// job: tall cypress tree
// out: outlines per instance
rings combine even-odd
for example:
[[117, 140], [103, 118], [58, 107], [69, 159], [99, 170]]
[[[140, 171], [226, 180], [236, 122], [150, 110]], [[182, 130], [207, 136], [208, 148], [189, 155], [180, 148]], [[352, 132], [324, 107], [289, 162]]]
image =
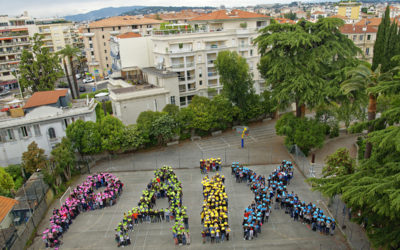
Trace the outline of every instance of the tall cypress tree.
[[395, 21], [391, 24], [390, 17], [390, 10], [389, 6], [388, 6], [382, 19], [378, 29], [377, 36], [374, 46], [374, 52], [373, 56], [372, 69], [375, 70], [381, 63], [381, 72], [387, 72], [395, 66], [391, 60], [392, 57], [400, 53], [399, 37], [400, 35], [398, 29], [398, 25]]

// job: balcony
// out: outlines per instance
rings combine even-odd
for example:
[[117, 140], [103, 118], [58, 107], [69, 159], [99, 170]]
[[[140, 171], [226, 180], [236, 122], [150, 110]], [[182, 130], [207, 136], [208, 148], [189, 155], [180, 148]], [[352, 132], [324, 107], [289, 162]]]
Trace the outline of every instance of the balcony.
[[225, 49], [228, 47], [226, 45], [222, 45], [212, 44], [213, 45], [207, 45], [206, 48], [208, 50]]
[[172, 64], [171, 67], [173, 69], [183, 69], [185, 67], [184, 63], [178, 63], [176, 64]]
[[0, 33], [0, 37], [10, 37], [11, 40], [11, 37], [28, 36], [29, 36], [29, 33], [27, 32], [12, 32], [10, 33]]
[[187, 82], [191, 83], [195, 82], [196, 78], [195, 80], [195, 76], [187, 76]]
[[182, 53], [193, 52], [193, 49], [191, 48], [183, 48], [181, 49], [170, 49], [168, 52], [168, 53], [173, 54]]
[[83, 33], [83, 36], [88, 37], [92, 37], [96, 34], [92, 33]]
[[46, 47], [52, 47], [55, 45], [53, 43], [49, 42], [48, 43], [44, 43], [43, 46]]
[[244, 51], [249, 49], [250, 47], [250, 45], [248, 44], [240, 44], [238, 48], [240, 52], [241, 51]]
[[238, 29], [236, 30], [236, 34], [239, 36], [248, 36], [250, 34], [250, 30], [246, 28], [242, 29]]
[[0, 54], [4, 55], [9, 54], [23, 53], [21, 52], [24, 50], [8, 50], [4, 51], [0, 51]]
[[49, 29], [41, 29], [40, 32], [44, 34], [47, 33], [51, 33], [51, 30]]
[[110, 35], [119, 35], [120, 33], [120, 31], [110, 31]]
[[185, 81], [185, 77], [178, 77], [178, 80], [181, 82]]
[[217, 78], [218, 76], [217, 72], [208, 72], [208, 74], [207, 74], [209, 79], [213, 78]]
[[88, 65], [91, 66], [98, 66], [99, 64], [99, 62], [97, 61], [91, 61], [93, 62], [88, 62]]
[[193, 62], [186, 62], [186, 68], [194, 68], [195, 67], [195, 63]]
[[186, 86], [184, 85], [180, 85], [179, 88], [179, 92], [181, 93], [186, 92]]
[[209, 67], [213, 67], [214, 65], [214, 63], [216, 59], [209, 59], [211, 60], [207, 60], [207, 64]]

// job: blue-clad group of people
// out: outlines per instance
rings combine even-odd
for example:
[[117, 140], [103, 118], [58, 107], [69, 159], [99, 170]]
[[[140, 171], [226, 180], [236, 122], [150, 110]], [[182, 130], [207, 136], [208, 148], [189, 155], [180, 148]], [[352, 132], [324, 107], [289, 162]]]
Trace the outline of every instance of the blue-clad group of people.
[[236, 178], [236, 182], [240, 183], [244, 182], [248, 185], [254, 194], [254, 200], [251, 205], [246, 208], [244, 212], [243, 223], [243, 236], [245, 240], [252, 240], [260, 234], [262, 225], [267, 222], [272, 211], [273, 203], [275, 209], [284, 209], [286, 213], [292, 217], [294, 221], [299, 221], [304, 224], [308, 224], [313, 231], [318, 231], [322, 234], [329, 234], [333, 235], [335, 228], [335, 220], [325, 214], [323, 210], [315, 206], [315, 204], [302, 202], [294, 192], [289, 192], [287, 188], [293, 176], [293, 164], [289, 161], [284, 160], [266, 179], [265, 176], [259, 175], [252, 170], [242, 165], [237, 162], [233, 162], [231, 167], [232, 173]]

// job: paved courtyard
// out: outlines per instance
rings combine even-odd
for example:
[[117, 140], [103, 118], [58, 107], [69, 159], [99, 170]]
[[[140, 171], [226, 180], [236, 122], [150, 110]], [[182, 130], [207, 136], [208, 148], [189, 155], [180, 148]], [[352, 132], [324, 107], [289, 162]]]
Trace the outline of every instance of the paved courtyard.
[[[176, 173], [183, 186], [184, 199], [183, 203], [188, 209], [192, 245], [178, 247], [173, 244], [171, 229], [172, 223], [139, 224], [131, 235], [132, 243], [127, 249], [174, 249], [178, 248], [199, 249], [213, 248], [218, 249], [348, 249], [343, 237], [337, 229], [334, 236], [325, 236], [312, 231], [301, 223], [292, 221], [289, 216], [280, 210], [273, 210], [269, 222], [263, 225], [261, 235], [253, 241], [247, 241], [243, 240], [241, 223], [244, 209], [251, 203], [253, 196], [246, 184], [236, 182], [230, 174], [230, 167], [225, 167], [222, 172], [226, 178], [226, 189], [229, 200], [229, 221], [232, 231], [232, 240], [219, 244], [202, 244], [201, 234], [200, 213], [202, 202], [202, 188], [200, 183], [202, 176], [198, 169], [177, 169]], [[114, 240], [114, 229], [122, 217], [123, 213], [136, 205], [142, 190], [153, 175], [153, 171], [132, 171], [115, 173], [125, 184], [125, 189], [117, 204], [112, 207], [84, 213], [78, 216], [62, 239], [64, 243], [60, 249], [118, 249]], [[310, 191], [302, 176], [296, 170], [294, 179], [288, 189], [295, 191], [302, 200], [316, 202], [320, 199], [319, 195]], [[276, 165], [266, 165], [250, 167], [260, 173], [266, 175], [270, 173]], [[44, 249], [44, 245], [38, 236], [30, 249]], [[159, 208], [166, 207], [167, 201], [158, 199], [157, 204]], [[46, 218], [41, 224], [38, 232], [42, 231], [48, 222]], [[78, 182], [83, 181], [84, 175]], [[57, 201], [54, 206], [58, 205]]]

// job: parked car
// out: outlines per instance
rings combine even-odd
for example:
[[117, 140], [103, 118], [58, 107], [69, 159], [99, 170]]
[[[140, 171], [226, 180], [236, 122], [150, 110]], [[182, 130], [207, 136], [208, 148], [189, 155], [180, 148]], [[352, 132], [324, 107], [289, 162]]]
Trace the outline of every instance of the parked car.
[[94, 82], [94, 79], [90, 78], [85, 78], [87, 79], [83, 79], [83, 83], [87, 83]]
[[79, 89], [80, 92], [85, 92], [86, 90], [87, 89], [83, 86], [79, 87]]
[[81, 74], [76, 74], [76, 78], [77, 80], [81, 79]]

